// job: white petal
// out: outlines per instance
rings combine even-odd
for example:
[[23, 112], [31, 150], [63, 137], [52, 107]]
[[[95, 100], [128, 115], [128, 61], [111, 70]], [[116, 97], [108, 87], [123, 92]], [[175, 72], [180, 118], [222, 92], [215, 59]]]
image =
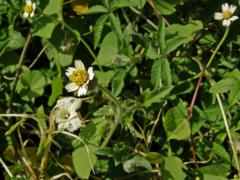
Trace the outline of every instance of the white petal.
[[68, 69], [67, 69], [65, 74], [69, 77], [73, 72], [73, 71], [77, 70], [73, 67], [68, 67]]
[[78, 90], [78, 96], [82, 96], [86, 94], [87, 92], [88, 86], [85, 85], [85, 86], [80, 87]]
[[80, 60], [75, 60], [75, 65], [76, 69], [85, 69], [85, 67], [82, 61]]
[[78, 85], [72, 82], [72, 83], [67, 84], [65, 87], [65, 88], [68, 92], [72, 92], [77, 90], [79, 87]]
[[234, 5], [230, 5], [230, 7], [229, 11], [233, 14], [235, 11], [237, 7]]
[[233, 16], [228, 20], [232, 21], [236, 21], [235, 20], [239, 19], [238, 16]]
[[231, 22], [229, 19], [224, 19], [223, 22], [223, 26], [229, 26]]
[[33, 17], [34, 15], [34, 11], [32, 11], [30, 15], [30, 17]]
[[34, 3], [33, 3], [32, 4], [33, 12], [36, 8], [36, 4]]
[[89, 80], [92, 80], [94, 78], [94, 74], [93, 69], [94, 68], [90, 67], [89, 66], [88, 71]]
[[32, 6], [32, 4], [31, 0], [26, 0], [26, 4], [30, 6]]
[[80, 98], [76, 98], [72, 101], [70, 101], [70, 102], [67, 108], [68, 108], [68, 112], [70, 113], [70, 117], [72, 117], [76, 111], [77, 110], [81, 107], [82, 101]]
[[226, 3], [222, 5], [222, 9], [223, 13], [224, 11], [228, 11], [229, 10], [229, 6], [228, 3]]
[[29, 15], [29, 13], [25, 12], [24, 11], [23, 17], [27, 18]]
[[71, 119], [65, 124], [65, 128], [70, 132], [73, 132], [77, 130], [81, 127], [81, 122], [79, 118], [77, 117], [75, 117]]
[[223, 18], [223, 14], [218, 12], [216, 13], [214, 13], [214, 19], [218, 20], [222, 20]]

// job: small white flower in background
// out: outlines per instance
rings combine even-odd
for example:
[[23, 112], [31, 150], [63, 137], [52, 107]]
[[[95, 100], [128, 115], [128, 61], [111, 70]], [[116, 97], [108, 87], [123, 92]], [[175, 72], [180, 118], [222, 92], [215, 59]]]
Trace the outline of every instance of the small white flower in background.
[[65, 97], [63, 98], [58, 100], [56, 106], [55, 105], [56, 111], [56, 117], [55, 122], [57, 123], [59, 131], [60, 130], [65, 130], [65, 129], [70, 132], [73, 132], [77, 130], [81, 127], [84, 126], [84, 122], [80, 120], [78, 115], [77, 110], [81, 107], [82, 101], [81, 99], [73, 97]]
[[238, 19], [238, 16], [233, 16], [233, 14], [235, 11], [237, 7], [234, 5], [230, 5], [227, 3], [226, 3], [222, 5], [222, 12], [216, 12], [214, 15], [214, 19], [218, 20], [222, 20], [223, 22], [223, 26], [229, 26], [231, 23], [232, 22]]
[[93, 80], [94, 76], [93, 68], [91, 67], [90, 66], [86, 72], [86, 70], [84, 65], [81, 60], [75, 60], [75, 67], [68, 67], [66, 74], [72, 82], [66, 85], [65, 87], [68, 92], [78, 91], [77, 92], [78, 96], [82, 96], [86, 94], [88, 89], [88, 85], [91, 80]]
[[23, 17], [28, 18], [26, 17], [30, 17], [28, 16], [32, 17], [34, 16], [34, 12], [36, 8], [36, 4], [34, 3], [30, 0], [26, 0], [26, 4], [24, 8], [24, 12]]

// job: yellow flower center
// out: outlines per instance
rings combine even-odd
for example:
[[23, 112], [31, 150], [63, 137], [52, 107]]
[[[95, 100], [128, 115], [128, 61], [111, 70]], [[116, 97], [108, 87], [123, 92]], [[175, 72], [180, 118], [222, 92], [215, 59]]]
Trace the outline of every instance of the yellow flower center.
[[29, 14], [32, 13], [33, 9], [32, 5], [25, 5], [24, 10], [24, 12], [29, 13]]
[[232, 17], [232, 13], [228, 10], [227, 11], [223, 11], [223, 17], [224, 19], [228, 19]]
[[77, 70], [73, 71], [73, 73], [69, 76], [70, 80], [80, 86], [84, 85], [88, 80], [89, 79], [88, 72], [87, 74], [86, 70], [80, 69], [82, 70]]

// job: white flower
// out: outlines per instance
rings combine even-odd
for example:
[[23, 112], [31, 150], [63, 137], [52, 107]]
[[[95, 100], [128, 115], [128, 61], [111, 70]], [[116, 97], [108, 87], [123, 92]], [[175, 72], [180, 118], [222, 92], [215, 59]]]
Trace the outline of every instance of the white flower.
[[57, 105], [55, 106], [56, 110], [56, 116], [55, 121], [58, 125], [58, 129], [61, 130], [66, 130], [71, 132], [75, 131], [85, 124], [80, 120], [78, 116], [77, 110], [81, 107], [82, 100], [78, 98], [72, 97], [65, 97], [61, 99], [60, 98], [57, 102]]
[[72, 112], [71, 114], [70, 112], [70, 117], [65, 121], [60, 122], [62, 123], [58, 123], [58, 130], [65, 130], [65, 129], [70, 132], [73, 132], [77, 130], [81, 127], [84, 126], [84, 122], [79, 119], [77, 112]]
[[93, 68], [91, 67], [90, 66], [86, 72], [86, 70], [84, 65], [81, 60], [75, 60], [75, 67], [68, 67], [66, 74], [72, 82], [66, 85], [65, 87], [68, 92], [76, 91], [78, 92], [78, 96], [81, 96], [86, 94], [88, 89], [88, 85], [91, 80], [93, 80], [94, 76]]
[[32, 17], [34, 16], [34, 12], [36, 8], [36, 4], [34, 3], [30, 0], [26, 0], [26, 4], [24, 8], [24, 12], [23, 17], [28, 18], [26, 17], [30, 17], [28, 16]]
[[233, 16], [233, 14], [235, 11], [237, 7], [234, 5], [230, 5], [227, 3], [226, 3], [222, 5], [222, 12], [216, 12], [214, 15], [214, 19], [219, 20], [223, 20], [223, 26], [229, 26], [231, 23], [232, 22], [238, 19], [238, 16]]

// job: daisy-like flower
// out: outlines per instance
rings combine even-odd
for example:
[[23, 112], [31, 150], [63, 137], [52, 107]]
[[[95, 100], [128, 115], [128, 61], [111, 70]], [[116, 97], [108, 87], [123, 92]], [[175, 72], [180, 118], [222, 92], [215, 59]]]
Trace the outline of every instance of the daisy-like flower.
[[26, 4], [24, 8], [24, 12], [23, 17], [28, 18], [26, 17], [30, 17], [28, 16], [32, 17], [34, 16], [34, 12], [36, 8], [36, 4], [34, 3], [30, 0], [26, 0]]
[[77, 130], [84, 125], [83, 121], [80, 120], [78, 116], [77, 110], [81, 107], [82, 101], [81, 99], [73, 97], [65, 97], [61, 99], [60, 98], [57, 102], [57, 105], [55, 106], [56, 110], [56, 116], [55, 121], [57, 125], [59, 130], [65, 130], [65, 129], [70, 132], [73, 132]]
[[216, 12], [214, 15], [214, 19], [218, 20], [222, 20], [223, 26], [229, 26], [231, 23], [232, 22], [238, 19], [238, 16], [233, 16], [233, 14], [235, 11], [237, 7], [234, 5], [230, 5], [227, 3], [226, 3], [222, 5], [222, 12]]
[[66, 74], [72, 82], [66, 85], [65, 87], [68, 92], [78, 91], [77, 92], [78, 96], [82, 96], [86, 94], [88, 89], [88, 85], [91, 80], [93, 80], [94, 76], [93, 68], [91, 67], [90, 66], [86, 72], [86, 70], [84, 65], [81, 60], [75, 60], [75, 67], [68, 67]]

